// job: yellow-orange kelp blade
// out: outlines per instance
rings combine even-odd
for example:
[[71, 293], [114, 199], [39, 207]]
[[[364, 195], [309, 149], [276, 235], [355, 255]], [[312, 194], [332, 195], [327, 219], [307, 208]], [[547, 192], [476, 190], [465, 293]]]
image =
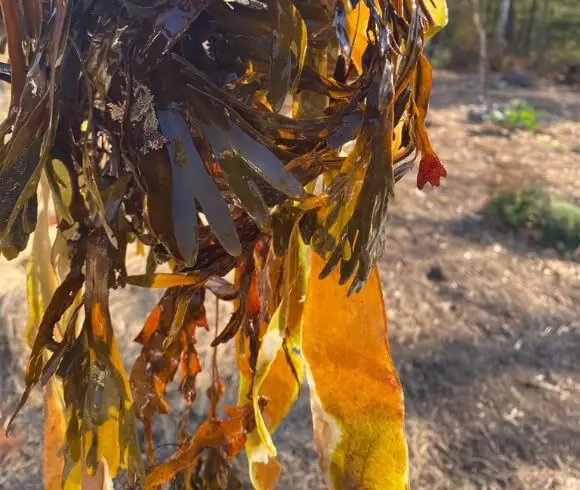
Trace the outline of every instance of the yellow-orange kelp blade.
[[448, 24], [448, 9], [446, 0], [423, 0], [423, 4], [433, 22], [428, 28], [426, 32], [426, 39], [430, 39], [432, 37], [440, 30]]
[[321, 257], [314, 253], [311, 257], [311, 274], [304, 315], [302, 345], [311, 395], [315, 442], [320, 455], [320, 464], [330, 488], [344, 490], [403, 490], [408, 488], [408, 457], [404, 429], [404, 409], [402, 388], [391, 357], [387, 336], [387, 323], [378, 271], [375, 267], [365, 288], [357, 294], [347, 298], [347, 288], [338, 285], [339, 271], [324, 280], [317, 279], [325, 263]]
[[[308, 285], [309, 259], [308, 247], [304, 243], [298, 233], [293, 233], [288, 251], [285, 270], [288, 277], [284, 278], [283, 298], [263, 335], [253, 385], [253, 397], [257, 429], [248, 435], [246, 446], [251, 481], [256, 490], [271, 490], [275, 489], [282, 468], [276, 458], [276, 451], [271, 436], [289, 412], [298, 396], [304, 373], [302, 358], [300, 350], [304, 299]], [[247, 369], [240, 369], [240, 384], [239, 403], [243, 404], [252, 383]], [[260, 414], [258, 404], [259, 397], [264, 397], [269, 401]], [[286, 346], [286, 352], [283, 347], [283, 341]]]
[[364, 1], [360, 1], [354, 9], [350, 9], [349, 2], [345, 2], [345, 6], [348, 10], [346, 20], [346, 27], [348, 36], [351, 43], [351, 59], [359, 75], [363, 72], [362, 59], [368, 43], [367, 29], [370, 17], [370, 11]]

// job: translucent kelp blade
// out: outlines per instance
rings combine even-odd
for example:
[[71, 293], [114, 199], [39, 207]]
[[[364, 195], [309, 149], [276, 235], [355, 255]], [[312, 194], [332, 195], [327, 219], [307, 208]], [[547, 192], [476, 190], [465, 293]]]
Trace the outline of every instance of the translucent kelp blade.
[[346, 14], [346, 28], [350, 42], [350, 57], [359, 74], [363, 74], [363, 64], [362, 60], [368, 45], [368, 35], [367, 30], [370, 17], [370, 11], [364, 0], [359, 1], [355, 8], [350, 9], [350, 0], [344, 2], [346, 8], [349, 10]]
[[63, 487], [63, 477], [65, 465], [64, 453], [64, 449], [66, 442], [66, 435], [67, 423], [65, 413], [64, 395], [61, 381], [53, 377], [45, 388], [44, 411], [44, 474], [45, 490], [61, 490]]
[[408, 485], [407, 449], [403, 423], [404, 409], [402, 388], [392, 360], [388, 344], [387, 324], [378, 270], [374, 268], [365, 287], [356, 295], [347, 298], [345, 289], [338, 285], [339, 277], [337, 271], [322, 282], [318, 276], [324, 265], [323, 259], [314, 253], [311, 258], [311, 273], [304, 313], [302, 345], [310, 388], [315, 442], [321, 457], [320, 461], [328, 486], [333, 489], [362, 488], [373, 490], [406, 490]]
[[112, 249], [104, 233], [98, 233], [91, 237], [87, 246], [85, 300], [85, 321], [87, 366], [85, 384], [80, 408], [81, 420], [82, 461], [91, 475], [95, 472], [102, 457], [106, 460], [112, 477], [117, 477], [120, 470], [127, 469], [130, 483], [135, 484], [143, 478], [144, 471], [137, 439], [135, 410], [129, 378], [125, 369], [113, 329], [109, 308], [108, 279], [111, 264], [110, 259]]
[[296, 84], [300, 77], [306, 52], [306, 41], [307, 35], [306, 26], [298, 10], [291, 0], [276, 0], [271, 2], [268, 8], [272, 13], [274, 21], [276, 41], [272, 45], [270, 73], [270, 89], [268, 93], [269, 100], [275, 112], [280, 112], [287, 95], [295, 90]]
[[44, 362], [43, 356], [44, 350], [52, 341], [56, 325], [66, 312], [73, 304], [77, 295], [83, 284], [85, 277], [81, 270], [83, 264], [84, 256], [81, 250], [73, 260], [71, 268], [67, 276], [55, 291], [47, 305], [38, 328], [26, 370], [25, 379], [26, 386], [19, 403], [9, 422], [8, 431], [14, 419], [28, 398], [32, 390], [40, 380]]
[[51, 244], [49, 234], [49, 191], [45, 182], [41, 187], [41, 206], [39, 213], [30, 256], [26, 269], [27, 287], [28, 321], [25, 337], [28, 346], [32, 348], [44, 312], [57, 286], [56, 274], [51, 262]]
[[426, 39], [430, 39], [440, 30], [448, 24], [448, 15], [447, 0], [420, 0], [418, 3], [426, 14], [428, 15], [429, 25], [426, 31]]
[[[296, 229], [292, 236], [284, 268], [282, 299], [261, 339], [252, 386], [252, 396], [256, 418], [256, 431], [248, 435], [246, 451], [250, 467], [250, 478], [256, 490], [266, 490], [274, 488], [279, 465], [275, 459], [276, 450], [271, 436], [290, 410], [298, 396], [304, 373], [303, 363], [301, 355], [301, 335], [304, 304], [308, 284], [309, 262], [309, 252]], [[259, 401], [263, 396], [268, 402], [261, 413], [257, 409]]]
[[[34, 234], [31, 253], [26, 272], [27, 280], [28, 323], [26, 333], [26, 339], [28, 346], [32, 348], [45, 308], [57, 287], [57, 280], [50, 256], [51, 246], [49, 234], [49, 193], [47, 185], [45, 181], [40, 187], [41, 205], [36, 230]], [[63, 484], [64, 460], [63, 453], [66, 442], [66, 421], [62, 383], [53, 377], [45, 388], [44, 399], [44, 455], [43, 462], [45, 490], [60, 490]], [[45, 361], [51, 357], [46, 350], [43, 356]], [[62, 335], [57, 336], [62, 342]]]
[[[26, 57], [22, 50], [30, 48], [31, 37], [39, 36], [42, 23], [42, 8], [34, 2], [30, 2], [23, 11], [18, 12], [10, 2], [2, 2], [6, 24], [12, 24], [7, 29], [9, 53], [12, 65], [12, 80], [11, 89], [12, 99], [9, 117], [4, 124], [13, 123], [12, 127], [3, 128], [0, 149], [0, 186], [3, 190], [0, 194], [0, 249], [8, 259], [13, 258], [25, 248], [28, 237], [36, 225], [36, 192], [43, 166], [50, 160], [58, 118], [55, 108], [55, 93], [62, 76], [62, 70], [57, 61], [65, 52], [69, 26], [66, 21], [68, 12], [66, 3], [60, 3], [54, 7], [52, 22], [47, 23], [46, 32], [41, 38], [36, 38], [36, 52], [28, 54], [30, 65], [26, 67]], [[3, 143], [5, 133], [11, 130], [12, 134], [8, 143]], [[48, 77], [47, 72], [51, 72], [52, 76]], [[26, 24], [29, 29], [23, 29]]]
[[[219, 163], [223, 155], [236, 159], [239, 165], [246, 165], [254, 175], [258, 176], [277, 190], [294, 199], [299, 199], [305, 195], [302, 185], [291, 172], [285, 170], [283, 162], [272, 151], [265, 140], [259, 137], [259, 133], [239, 116], [236, 118], [232, 111], [212, 100], [206, 100], [197, 94], [191, 94], [191, 99], [202, 129], [209, 141], [212, 149]], [[229, 179], [240, 178], [232, 172], [228, 172]], [[224, 171], [228, 171], [229, 167], [225, 166]]]
[[82, 482], [81, 486], [82, 490], [114, 490], [113, 482], [106, 459], [102, 458], [99, 462], [97, 469], [93, 475], [92, 475], [85, 471], [82, 475]]
[[417, 145], [421, 155], [421, 159], [417, 176], [417, 188], [422, 189], [428, 182], [433, 186], [439, 186], [441, 178], [447, 178], [447, 172], [433, 148], [429, 137], [426, 125], [426, 121], [429, 103], [431, 95], [433, 75], [431, 65], [425, 56], [422, 54], [419, 58], [417, 67], [415, 71], [414, 87], [415, 91], [414, 104], [414, 114], [415, 136], [417, 140]]
[[8, 259], [13, 258], [26, 247], [29, 235], [32, 230], [27, 231], [22, 228], [22, 216], [27, 214], [32, 219], [33, 230], [36, 218], [36, 190], [40, 177], [41, 168], [39, 163], [40, 155], [40, 144], [30, 132], [25, 137], [27, 141], [21, 143], [19, 136], [25, 131], [20, 131], [8, 144], [0, 169], [0, 186], [7, 191], [1, 192], [0, 201], [0, 249]]
[[169, 481], [179, 472], [189, 467], [194, 467], [198, 461], [203, 450], [210, 448], [222, 448], [230, 460], [241, 451], [245, 442], [247, 433], [253, 429], [254, 425], [253, 421], [254, 415], [252, 406], [248, 403], [246, 406], [225, 409], [227, 416], [225, 420], [209, 419], [202, 423], [195, 435], [188, 440], [169, 460], [153, 468], [147, 476], [145, 490], [151, 490]]
[[7, 45], [8, 55], [11, 61], [11, 103], [10, 110], [15, 111], [20, 99], [21, 94], [24, 86], [27, 69], [23, 43], [26, 37], [23, 31], [24, 24], [21, 11], [18, 4], [10, 0], [0, 0], [0, 7], [2, 11], [3, 23], [5, 27], [7, 38]]
[[[174, 213], [181, 212], [184, 207], [191, 209], [186, 218], [175, 231], [178, 237], [181, 233], [181, 227], [188, 227], [189, 221], [189, 230], [184, 231], [188, 236], [195, 232], [195, 227], [197, 223], [196, 201], [198, 202], [218, 240], [227, 252], [234, 257], [241, 254], [241, 245], [227, 205], [214, 182], [210, 177], [192, 139], [190, 130], [182, 115], [176, 110], [158, 110], [159, 123], [164, 134], [169, 140], [168, 150], [172, 164], [173, 198], [172, 207]], [[192, 250], [187, 249], [187, 262], [190, 266], [195, 260]]]
[[141, 352], [133, 366], [130, 379], [137, 415], [142, 422], [146, 436], [148, 461], [150, 465], [156, 464], [155, 448], [153, 442], [153, 422], [155, 415], [169, 412], [169, 406], [165, 397], [168, 385], [173, 381], [181, 365], [182, 382], [180, 388], [187, 403], [191, 404], [195, 398], [195, 377], [201, 368], [195, 347], [197, 328], [208, 329], [208, 324], [204, 305], [205, 293], [203, 288], [187, 287], [168, 289], [150, 314], [136, 340], [143, 345]]
[[146, 275], [136, 275], [127, 277], [127, 283], [136, 286], [155, 289], [163, 289], [181, 286], [199, 285], [203, 282], [203, 278], [195, 274], [165, 273], [155, 273], [150, 276]]

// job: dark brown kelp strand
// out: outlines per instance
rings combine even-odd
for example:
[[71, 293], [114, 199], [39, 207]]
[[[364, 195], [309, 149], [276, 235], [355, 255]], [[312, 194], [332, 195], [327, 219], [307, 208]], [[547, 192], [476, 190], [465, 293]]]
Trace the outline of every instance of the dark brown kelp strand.
[[0, 5], [4, 22], [5, 28], [7, 32], [7, 44], [11, 67], [11, 102], [10, 111], [11, 113], [17, 109], [19, 103], [19, 99], [23, 89], [27, 71], [27, 65], [23, 48], [23, 43], [24, 39], [22, 29], [23, 24], [18, 3], [11, 0], [1, 0]]

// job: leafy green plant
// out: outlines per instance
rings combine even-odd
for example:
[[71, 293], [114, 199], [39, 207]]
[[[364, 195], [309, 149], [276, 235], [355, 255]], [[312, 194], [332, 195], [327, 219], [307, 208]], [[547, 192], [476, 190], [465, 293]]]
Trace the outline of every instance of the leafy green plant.
[[486, 205], [485, 211], [488, 216], [514, 229], [526, 229], [537, 230], [540, 234], [540, 241], [542, 245], [549, 246], [570, 251], [576, 251], [580, 246], [580, 207], [570, 202], [551, 194], [545, 186], [539, 186], [517, 192], [506, 192], [498, 194]]
[[491, 113], [491, 121], [500, 126], [510, 129], [536, 130], [539, 126], [538, 121], [538, 114], [537, 110], [525, 101], [519, 100], [515, 100], [505, 107], [494, 108]]

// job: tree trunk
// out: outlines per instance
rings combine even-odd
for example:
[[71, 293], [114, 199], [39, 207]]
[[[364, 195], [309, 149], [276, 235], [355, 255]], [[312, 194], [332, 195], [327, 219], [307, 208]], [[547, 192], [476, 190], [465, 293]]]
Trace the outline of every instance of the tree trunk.
[[473, 14], [473, 22], [479, 38], [479, 71], [480, 95], [485, 103], [487, 103], [488, 81], [488, 64], [487, 41], [487, 37], [485, 29], [485, 24], [486, 0], [472, 0]]
[[546, 52], [548, 45], [548, 30], [549, 4], [549, 0], [544, 0], [542, 12], [539, 36], [537, 66], [542, 67], [545, 57]]
[[511, 52], [512, 51], [515, 50], [516, 36], [517, 21], [516, 0], [512, 0], [510, 3], [510, 7], [509, 12], [506, 29], [506, 33], [505, 37]]
[[507, 43], [507, 30], [509, 15], [511, 7], [512, 1], [510, 0], [501, 0], [499, 7], [499, 13], [496, 27], [495, 36], [495, 41], [498, 46], [505, 46]]
[[[496, 26], [490, 52], [490, 64], [493, 71], [502, 71], [505, 67], [505, 59], [507, 52], [507, 29], [512, 0], [501, 0], [499, 4], [499, 9]], [[481, 23], [485, 26], [485, 22]]]
[[448, 2], [453, 10], [450, 13], [454, 23], [450, 28], [448, 32], [450, 37], [451, 53], [450, 65], [455, 69], [464, 69], [473, 67], [477, 68], [478, 39], [478, 35], [473, 23], [473, 10], [471, 2]]
[[527, 24], [526, 25], [521, 45], [521, 50], [522, 54], [529, 54], [531, 47], [532, 34], [534, 27], [536, 16], [538, 4], [538, 0], [533, 0], [530, 10]]

